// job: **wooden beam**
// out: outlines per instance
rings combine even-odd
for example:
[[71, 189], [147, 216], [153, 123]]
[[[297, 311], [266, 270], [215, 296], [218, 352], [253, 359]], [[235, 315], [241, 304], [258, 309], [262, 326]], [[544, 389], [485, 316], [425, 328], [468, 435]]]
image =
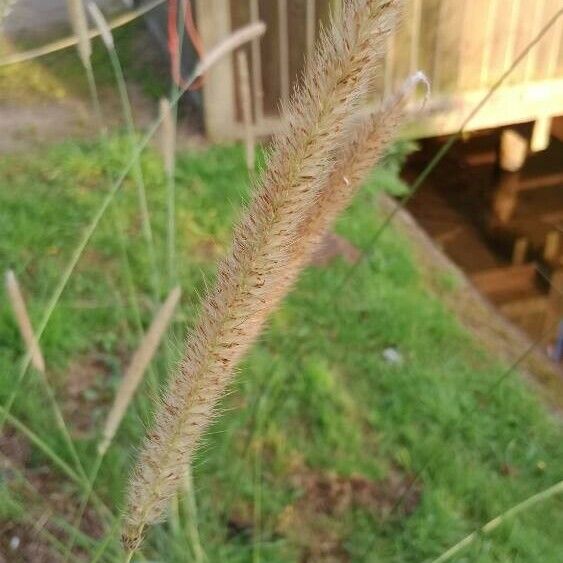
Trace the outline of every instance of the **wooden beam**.
[[533, 152], [540, 152], [547, 149], [550, 142], [552, 118], [548, 116], [538, 117], [534, 123], [530, 147]]
[[500, 267], [485, 270], [472, 275], [471, 279], [474, 284], [479, 290], [487, 295], [504, 293], [522, 290], [532, 287], [536, 278], [536, 263], [523, 264], [525, 265]]
[[[235, 107], [235, 94], [233, 64], [232, 57], [227, 56], [213, 66], [206, 75], [203, 88], [204, 98], [204, 116], [206, 130], [210, 138], [216, 141], [231, 139], [237, 135]], [[230, 4], [229, 0], [196, 0], [196, 7], [199, 30], [205, 47], [208, 50], [231, 33]]]
[[549, 232], [546, 237], [545, 242], [543, 253], [543, 257], [546, 262], [550, 264], [555, 263], [558, 257], [560, 249], [560, 233], [554, 230]]
[[548, 307], [548, 298], [545, 296], [537, 296], [535, 297], [531, 297], [508, 302], [499, 306], [499, 309], [503, 314], [512, 319], [518, 319], [532, 315], [545, 314]]
[[[473, 131], [533, 121], [541, 114], [554, 115], [563, 114], [563, 79], [559, 79], [507, 86], [498, 90], [466, 125], [465, 131]], [[470, 90], [462, 93], [435, 95], [428, 102], [423, 115], [418, 114], [416, 120], [412, 120], [404, 130], [403, 135], [408, 138], [415, 138], [456, 133], [468, 116], [488, 94], [488, 90]], [[413, 102], [413, 110], [417, 106]]]

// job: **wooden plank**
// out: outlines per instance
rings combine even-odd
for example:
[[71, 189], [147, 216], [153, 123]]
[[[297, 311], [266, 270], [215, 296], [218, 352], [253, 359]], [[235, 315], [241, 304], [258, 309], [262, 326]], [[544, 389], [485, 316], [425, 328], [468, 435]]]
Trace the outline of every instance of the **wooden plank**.
[[[508, 86], [497, 91], [471, 120], [466, 126], [465, 131], [473, 131], [532, 121], [540, 114], [557, 115], [563, 114], [563, 78], [551, 81], [534, 82], [527, 84]], [[487, 94], [488, 90], [473, 90], [449, 95], [435, 95], [428, 102], [423, 116], [418, 115], [416, 121], [410, 122], [403, 131], [404, 136], [411, 138], [450, 134], [458, 131], [462, 123]]]
[[472, 0], [466, 3], [463, 24], [462, 34], [460, 40], [460, 49], [461, 53], [458, 82], [458, 88], [466, 90], [480, 87], [480, 79], [483, 56], [483, 46], [485, 42], [485, 38], [486, 26], [483, 18], [488, 12], [489, 0]]
[[267, 30], [261, 41], [261, 55], [264, 62], [263, 71], [264, 119], [261, 124], [256, 124], [262, 129], [266, 129], [271, 122], [271, 116], [278, 116], [279, 102], [281, 95], [281, 82], [279, 43], [279, 23], [277, 15], [278, 8], [277, 3], [273, 0], [259, 0], [259, 12], [262, 20], [267, 25]]
[[412, 11], [410, 17], [411, 34], [410, 51], [410, 58], [409, 65], [411, 74], [420, 69], [420, 55], [421, 43], [420, 38], [422, 18], [422, 0], [411, 0], [412, 4]]
[[497, 40], [495, 33], [496, 29], [496, 23], [499, 19], [498, 16], [499, 0], [490, 0], [486, 15], [484, 40], [483, 49], [483, 55], [481, 63], [480, 80], [480, 86], [484, 87], [488, 85], [490, 80], [492, 52], [493, 47]]
[[[546, 0], [536, 0], [531, 3], [531, 11], [532, 23], [530, 40], [536, 36], [537, 36], [543, 26], [548, 21], [545, 17]], [[524, 80], [528, 82], [532, 81], [536, 77], [538, 62], [538, 57], [542, 45], [546, 39], [545, 35], [540, 44], [538, 45], [528, 53], [525, 63]]]
[[[486, 71], [486, 76], [482, 76], [481, 87], [483, 88], [492, 85], [502, 74], [509, 66], [513, 60], [514, 54], [514, 44], [515, 38], [510, 35], [515, 32], [517, 20], [514, 17], [518, 8], [518, 4], [517, 0], [496, 0], [496, 13], [492, 23], [492, 38], [490, 44], [488, 45], [489, 53], [484, 55], [484, 59], [488, 57], [488, 67]], [[506, 55], [510, 50], [510, 56]]]
[[430, 77], [434, 92], [448, 92], [454, 89], [458, 82], [460, 49], [460, 39], [467, 1], [460, 5], [459, 0], [442, 0], [439, 7], [437, 28], [437, 38], [434, 50], [434, 63]]
[[538, 296], [536, 297], [531, 297], [508, 302], [500, 305], [499, 309], [503, 314], [512, 319], [518, 319], [520, 318], [538, 314], [542, 315], [546, 313], [548, 306], [548, 298], [544, 296]]
[[312, 53], [314, 45], [315, 40], [317, 23], [316, 4], [315, 0], [306, 0], [306, 34], [307, 52], [309, 56]]
[[288, 0], [277, 0], [278, 10], [278, 33], [280, 64], [280, 66], [281, 99], [285, 102], [289, 101], [290, 89], [290, 71], [289, 48], [288, 8]]
[[[539, 4], [544, 0], [521, 0], [520, 7], [520, 11], [516, 28], [514, 46], [515, 48], [512, 60], [527, 47], [537, 34], [539, 30], [541, 21], [539, 18]], [[526, 82], [530, 69], [534, 69], [537, 53], [537, 46], [530, 51], [523, 62], [514, 69], [508, 80], [508, 84], [517, 84]]]
[[[438, 39], [438, 26], [440, 15], [441, 0], [422, 0], [420, 8], [420, 21], [418, 33], [418, 38], [413, 35], [413, 42], [418, 42], [418, 54], [416, 59], [411, 66], [411, 72], [422, 70], [427, 76], [431, 76], [434, 70], [435, 63], [434, 56]], [[416, 11], [413, 17], [417, 18]], [[413, 31], [415, 25], [413, 22]]]
[[288, 12], [288, 17], [289, 57], [289, 75], [290, 79], [289, 86], [291, 95], [296, 80], [302, 75], [307, 55], [307, 7], [303, 0], [287, 0]]
[[[563, 43], [563, 16], [559, 16], [557, 21], [551, 30], [549, 30], [544, 38], [537, 47], [538, 51], [537, 58], [540, 62], [535, 78], [538, 79], [548, 79], [555, 78], [557, 74], [557, 68], [559, 56], [563, 51], [562, 47]], [[546, 0], [543, 20], [541, 25], [545, 25], [557, 12], [563, 8], [562, 0]]]
[[[233, 65], [231, 56], [227, 56], [213, 66], [206, 75], [203, 88], [204, 98], [204, 115], [205, 125], [208, 135], [215, 140], [223, 140], [231, 138], [236, 135], [235, 94]], [[196, 0], [196, 5], [199, 31], [206, 49], [210, 48], [228, 35], [231, 31], [230, 7], [229, 0]]]
[[[264, 103], [263, 84], [262, 61], [260, 45], [261, 39], [256, 39], [251, 42], [252, 66], [252, 82], [255, 120], [260, 123], [264, 117]], [[260, 17], [258, 0], [250, 0], [250, 21], [253, 22], [259, 21]]]
[[512, 2], [509, 19], [509, 24], [507, 34], [507, 39], [502, 70], [504, 72], [510, 67], [516, 55], [516, 46], [518, 30], [518, 25], [520, 18], [522, 0], [513, 0]]
[[487, 295], [514, 292], [527, 289], [533, 286], [536, 278], [536, 263], [523, 264], [525, 265], [500, 267], [482, 271], [471, 276], [471, 280], [478, 289]]

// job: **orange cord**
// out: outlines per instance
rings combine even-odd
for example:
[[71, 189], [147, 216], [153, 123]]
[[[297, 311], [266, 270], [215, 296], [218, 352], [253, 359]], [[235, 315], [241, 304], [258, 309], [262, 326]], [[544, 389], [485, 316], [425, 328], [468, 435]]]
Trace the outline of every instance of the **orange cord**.
[[[178, 0], [169, 0], [168, 5], [168, 46], [171, 64], [171, 72], [174, 83], [181, 88], [185, 88], [185, 83], [181, 75], [180, 44], [178, 33]], [[192, 43], [200, 60], [204, 55], [204, 49], [203, 42], [195, 24], [192, 8], [191, 0], [182, 0], [182, 5], [184, 12], [184, 25], [186, 32]], [[192, 90], [196, 90], [202, 87], [203, 78], [200, 78], [187, 89]]]

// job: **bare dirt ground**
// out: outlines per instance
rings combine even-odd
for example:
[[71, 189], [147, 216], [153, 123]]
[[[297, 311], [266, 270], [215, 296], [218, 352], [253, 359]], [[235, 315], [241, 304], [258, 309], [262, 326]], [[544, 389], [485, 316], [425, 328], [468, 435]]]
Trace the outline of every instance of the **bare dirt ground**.
[[[0, 153], [19, 152], [68, 139], [82, 139], [96, 136], [100, 132], [88, 95], [78, 96], [55, 83], [51, 84], [49, 75], [57, 63], [57, 59], [40, 58], [33, 62], [37, 65], [36, 75], [26, 76], [27, 71], [15, 66], [2, 68], [0, 70], [8, 70], [8, 83], [0, 76]], [[3, 54], [41, 45], [69, 35], [66, 0], [17, 0], [5, 20], [0, 31], [1, 35], [0, 60]], [[137, 127], [144, 128], [156, 117], [158, 110], [157, 101], [148, 97], [139, 84], [129, 83], [128, 88]], [[123, 125], [121, 106], [114, 86], [100, 89], [104, 125], [110, 129]], [[162, 68], [166, 61], [155, 62], [155, 57], [163, 58], [158, 49], [146, 48], [153, 44], [153, 40], [140, 24], [138, 36], [135, 40], [139, 45], [138, 50], [148, 68]], [[125, 7], [121, 0], [96, 0], [108, 16]], [[186, 136], [185, 127], [179, 127], [180, 141]], [[29, 95], [28, 90], [35, 90], [47, 95]], [[14, 76], [17, 87], [13, 86]]]
[[[12, 38], [25, 36], [29, 38], [36, 38], [47, 36], [52, 29], [67, 25], [67, 7], [66, 0], [15, 0], [2, 26], [5, 35]], [[123, 8], [125, 4], [120, 0], [94, 0], [105, 13], [111, 13]]]

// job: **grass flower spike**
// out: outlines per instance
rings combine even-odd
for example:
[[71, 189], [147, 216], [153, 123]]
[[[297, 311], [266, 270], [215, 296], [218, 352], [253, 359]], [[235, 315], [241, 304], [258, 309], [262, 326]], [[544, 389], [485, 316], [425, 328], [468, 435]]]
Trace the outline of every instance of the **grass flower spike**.
[[214, 416], [216, 406], [233, 376], [235, 366], [257, 337], [269, 313], [277, 306], [299, 273], [301, 261], [296, 259], [307, 235], [301, 227], [326, 196], [331, 197], [331, 178], [349, 144], [351, 120], [368, 88], [376, 66], [382, 59], [385, 44], [397, 20], [400, 2], [396, 0], [350, 0], [344, 7], [341, 20], [334, 21], [330, 29], [322, 35], [317, 49], [308, 64], [302, 82], [284, 109], [285, 128], [274, 140], [267, 167], [255, 190], [255, 194], [243, 219], [235, 231], [231, 251], [219, 266], [216, 284], [204, 301], [198, 322], [187, 342], [183, 361], [162, 400], [152, 429], [148, 435], [130, 484], [123, 533], [124, 546], [131, 551], [138, 547], [147, 526], [162, 519], [166, 508], [181, 482], [199, 439]]

